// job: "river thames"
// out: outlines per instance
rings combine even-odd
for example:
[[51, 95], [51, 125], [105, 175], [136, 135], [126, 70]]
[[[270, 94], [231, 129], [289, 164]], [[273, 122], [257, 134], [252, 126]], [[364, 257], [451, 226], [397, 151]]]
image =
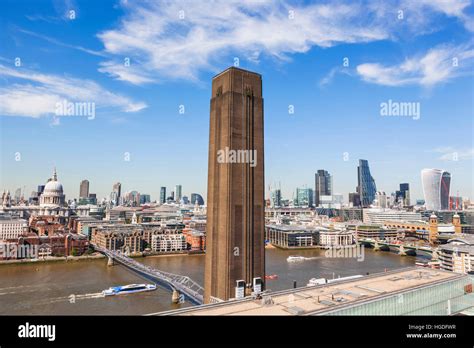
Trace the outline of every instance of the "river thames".
[[[102, 297], [101, 291], [112, 286], [134, 283], [150, 283], [120, 265], [108, 267], [106, 258], [80, 261], [0, 265], [0, 314], [17, 315], [135, 315], [152, 313], [189, 306], [189, 304], [171, 304], [171, 292], [160, 288], [155, 291], [116, 296]], [[266, 275], [278, 274], [277, 280], [267, 280], [267, 289], [280, 290], [291, 288], [295, 279], [298, 286], [305, 286], [310, 278], [329, 278], [380, 272], [414, 265], [417, 258], [409, 256], [401, 257], [394, 253], [365, 249], [365, 261], [343, 258], [326, 258], [323, 250], [316, 249], [308, 250], [296, 250], [266, 249]], [[177, 255], [173, 256], [145, 257], [137, 260], [160, 270], [189, 276], [203, 286], [205, 255]], [[290, 263], [286, 260], [289, 255], [305, 256], [306, 261]]]

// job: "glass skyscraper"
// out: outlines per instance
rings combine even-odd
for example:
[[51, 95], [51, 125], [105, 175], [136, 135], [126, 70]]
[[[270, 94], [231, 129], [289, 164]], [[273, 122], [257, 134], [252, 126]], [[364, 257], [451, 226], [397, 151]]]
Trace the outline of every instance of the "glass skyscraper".
[[436, 211], [449, 209], [449, 203], [450, 181], [451, 177], [450, 173], [443, 170], [437, 169], [423, 169], [421, 172], [421, 176], [426, 209]]
[[176, 185], [175, 188], [175, 201], [179, 203], [182, 197], [182, 186], [180, 185]]
[[408, 183], [401, 183], [400, 186], [400, 190], [397, 190], [396, 193], [396, 199], [400, 204], [400, 202], [405, 206], [409, 206], [410, 204], [409, 185]]
[[120, 205], [121, 195], [121, 183], [118, 182], [113, 185], [113, 190], [110, 196], [110, 199], [115, 206], [116, 206]]
[[151, 196], [148, 194], [140, 194], [140, 199], [139, 197], [140, 204], [144, 204], [152, 202], [151, 201]]
[[160, 190], [160, 204], [164, 204], [166, 201], [166, 187], [161, 187]]
[[371, 175], [369, 166], [367, 160], [360, 159], [358, 169], [358, 182], [357, 191], [360, 195], [360, 199], [362, 207], [367, 207], [371, 205], [375, 198], [376, 190], [377, 192], [375, 181]]
[[295, 206], [304, 207], [309, 207], [313, 206], [313, 190], [309, 188], [297, 188], [296, 191], [296, 199], [294, 203]]
[[274, 207], [280, 207], [281, 205], [281, 191], [280, 189], [276, 189], [271, 192], [271, 206]]
[[191, 196], [191, 204], [193, 204], [193, 205], [197, 203], [199, 205], [204, 205], [204, 201], [203, 197], [199, 194], [197, 193], [192, 193]]
[[327, 195], [332, 195], [332, 182], [331, 175], [325, 170], [318, 170], [316, 174], [315, 175], [315, 191], [314, 198], [315, 196], [314, 204], [317, 208], [320, 204], [320, 196]]

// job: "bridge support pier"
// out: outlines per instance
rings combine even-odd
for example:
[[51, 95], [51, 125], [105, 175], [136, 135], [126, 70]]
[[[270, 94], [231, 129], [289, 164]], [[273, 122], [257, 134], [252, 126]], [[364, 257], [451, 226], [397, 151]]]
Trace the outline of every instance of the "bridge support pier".
[[403, 245], [400, 245], [399, 252], [398, 254], [401, 256], [406, 256], [407, 254]]
[[180, 293], [175, 289], [174, 288], [172, 295], [172, 302], [176, 304], [179, 303], [180, 297]]
[[112, 266], [114, 265], [114, 261], [113, 258], [109, 257], [108, 258], [107, 266]]

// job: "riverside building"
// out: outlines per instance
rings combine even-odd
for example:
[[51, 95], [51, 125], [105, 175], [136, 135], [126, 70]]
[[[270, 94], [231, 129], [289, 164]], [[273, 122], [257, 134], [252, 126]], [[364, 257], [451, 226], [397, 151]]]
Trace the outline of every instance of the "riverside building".
[[440, 262], [440, 268], [449, 271], [466, 274], [470, 272], [474, 272], [474, 235], [460, 235], [448, 240], [447, 244], [440, 245], [438, 254]]
[[319, 232], [314, 228], [298, 225], [266, 225], [265, 230], [265, 240], [273, 245], [284, 249], [301, 248], [316, 247], [319, 239]]
[[410, 212], [400, 210], [368, 208], [363, 210], [363, 222], [371, 224], [382, 224], [386, 221], [398, 221], [415, 222], [419, 222], [423, 219], [420, 213]]
[[0, 240], [15, 239], [25, 234], [28, 230], [28, 222], [23, 219], [12, 218], [10, 215], [6, 215], [2, 214], [0, 217]]

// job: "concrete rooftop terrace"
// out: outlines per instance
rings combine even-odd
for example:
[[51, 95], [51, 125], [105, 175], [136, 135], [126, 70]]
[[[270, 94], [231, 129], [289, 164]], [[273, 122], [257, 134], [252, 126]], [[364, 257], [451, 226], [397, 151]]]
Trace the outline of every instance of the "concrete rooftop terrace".
[[263, 296], [267, 301], [271, 298], [272, 304], [264, 304], [262, 299], [256, 299], [248, 298], [198, 306], [158, 313], [150, 314], [151, 315], [247, 315], [322, 315], [326, 312], [341, 308], [350, 305], [354, 305], [391, 296], [418, 288], [445, 282], [459, 278], [466, 277], [466, 275], [440, 270], [416, 267], [401, 269], [328, 284], [293, 289], [269, 293]]

